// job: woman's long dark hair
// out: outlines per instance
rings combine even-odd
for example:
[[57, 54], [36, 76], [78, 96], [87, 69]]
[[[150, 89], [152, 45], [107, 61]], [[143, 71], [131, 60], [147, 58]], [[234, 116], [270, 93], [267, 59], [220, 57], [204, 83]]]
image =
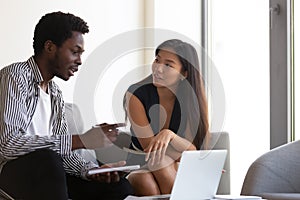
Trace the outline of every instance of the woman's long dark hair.
[[[185, 108], [181, 108], [187, 115], [187, 124], [194, 138], [193, 143], [199, 150], [203, 144], [205, 138], [209, 139], [209, 133], [208, 110], [206, 96], [204, 87], [204, 83], [200, 71], [200, 66], [197, 52], [195, 48], [190, 44], [177, 39], [172, 39], [166, 41], [159, 45], [155, 51], [155, 55], [157, 56], [160, 50], [170, 50], [175, 52], [179, 58], [182, 65], [184, 71], [187, 71], [187, 77], [180, 84], [178, 90], [177, 97], [179, 96], [183, 98], [184, 105], [180, 105]], [[206, 146], [206, 144], [203, 145]]]
[[[155, 56], [157, 56], [160, 50], [168, 50], [176, 53], [183, 67], [183, 71], [187, 71], [187, 76], [179, 85], [176, 94], [177, 99], [179, 100], [181, 112], [182, 115], [186, 116], [187, 122], [179, 125], [184, 125], [185, 132], [187, 128], [191, 133], [193, 137], [193, 143], [199, 150], [203, 144], [205, 149], [209, 140], [209, 133], [208, 110], [206, 96], [204, 88], [204, 83], [200, 72], [200, 68], [198, 56], [196, 49], [191, 45], [180, 40], [176, 39], [172, 39], [164, 42], [157, 47], [155, 51]], [[151, 76], [149, 76], [142, 81], [138, 82], [143, 85], [152, 82]], [[124, 95], [123, 103], [123, 107], [125, 111], [125, 120], [127, 121], [126, 99]]]

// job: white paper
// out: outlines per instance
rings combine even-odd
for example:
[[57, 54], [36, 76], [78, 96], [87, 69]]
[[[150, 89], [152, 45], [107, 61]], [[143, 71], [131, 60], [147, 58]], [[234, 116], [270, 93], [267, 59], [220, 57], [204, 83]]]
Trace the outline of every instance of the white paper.
[[215, 195], [215, 199], [226, 200], [258, 200], [262, 199], [261, 197], [257, 196], [252, 196], [240, 195], [242, 196], [236, 195]]
[[140, 165], [131, 165], [129, 166], [114, 167], [104, 168], [100, 168], [92, 169], [88, 171], [88, 175], [91, 175], [101, 173], [107, 172], [122, 171], [131, 171], [136, 170], [140, 168]]
[[125, 198], [124, 200], [151, 200], [158, 199], [162, 198], [162, 199], [170, 197], [170, 194], [164, 194], [162, 195], [146, 196], [139, 196], [141, 197], [137, 196], [134, 196], [130, 195]]

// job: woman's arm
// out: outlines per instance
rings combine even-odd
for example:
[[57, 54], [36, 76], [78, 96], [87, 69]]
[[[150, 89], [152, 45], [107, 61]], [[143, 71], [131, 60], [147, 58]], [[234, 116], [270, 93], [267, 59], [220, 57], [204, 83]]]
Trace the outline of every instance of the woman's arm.
[[136, 96], [129, 92], [127, 92], [126, 95], [126, 100], [127, 104], [126, 105], [128, 118], [129, 118], [132, 128], [142, 147], [143, 147], [144, 150], [149, 144], [154, 135], [153, 131], [147, 118], [145, 109], [143, 105], [139, 99]]
[[191, 141], [195, 140], [194, 139], [192, 136], [191, 132], [189, 131], [190, 129], [188, 124], [185, 133], [185, 137], [187, 138], [183, 138], [177, 135], [176, 134], [174, 138], [170, 143], [170, 145], [176, 150], [182, 153], [183, 151], [190, 150], [194, 150], [198, 149], [196, 147]]
[[[134, 95], [128, 92], [126, 94], [126, 99], [127, 105], [126, 105], [128, 117], [130, 121], [132, 127], [137, 137], [145, 152], [150, 153], [146, 155], [146, 160], [155, 155], [159, 155], [159, 160], [162, 154], [163, 155], [167, 154], [175, 160], [180, 159], [181, 153], [186, 150], [196, 150], [196, 147], [188, 140], [177, 135], [172, 131], [168, 129], [163, 129], [155, 136], [147, 118], [145, 109], [143, 105], [139, 99]], [[151, 155], [151, 152], [155, 152], [156, 153]]]
[[148, 146], [144, 151], [150, 153], [146, 156], [146, 160], [150, 159], [149, 158], [149, 157], [158, 156], [159, 160], [161, 156], [166, 155], [167, 155], [176, 160], [180, 159], [181, 155], [182, 152], [188, 150], [196, 150], [196, 147], [189, 141], [188, 140], [177, 135], [172, 131], [168, 129], [163, 129], [151, 140]]

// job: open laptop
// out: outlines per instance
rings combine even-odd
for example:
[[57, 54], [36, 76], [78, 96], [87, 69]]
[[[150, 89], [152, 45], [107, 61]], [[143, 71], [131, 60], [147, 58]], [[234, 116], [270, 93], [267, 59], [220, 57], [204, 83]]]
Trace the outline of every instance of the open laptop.
[[184, 151], [182, 155], [180, 164], [178, 169], [173, 188], [170, 195], [162, 195], [142, 197], [130, 198], [125, 198], [128, 199], [161, 200], [194, 200], [213, 199], [216, 194], [220, 180], [224, 165], [227, 154], [227, 150], [199, 150], [195, 151]]

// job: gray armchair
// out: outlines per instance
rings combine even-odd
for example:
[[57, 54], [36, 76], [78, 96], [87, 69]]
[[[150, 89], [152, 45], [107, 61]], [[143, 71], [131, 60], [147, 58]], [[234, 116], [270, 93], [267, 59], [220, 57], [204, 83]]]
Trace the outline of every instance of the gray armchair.
[[225, 173], [222, 174], [221, 178], [217, 192], [217, 194], [230, 194], [230, 141], [229, 134], [226, 132], [212, 132], [211, 135], [209, 146], [208, 148], [217, 150], [218, 149], [226, 149], [227, 151], [227, 156], [225, 161], [224, 166]]
[[[117, 140], [113, 146], [105, 148], [101, 148], [94, 151], [92, 150], [79, 150], [78, 152], [87, 160], [95, 162], [95, 158], [102, 163], [109, 163], [116, 162], [122, 160], [126, 160], [128, 152], [124, 151], [122, 147], [129, 147], [131, 140], [131, 134], [127, 132], [123, 132], [118, 136]], [[211, 135], [210, 142], [208, 145], [209, 149], [227, 149], [227, 157], [224, 166], [226, 172], [222, 174], [217, 194], [230, 194], [230, 147], [229, 134], [226, 132], [213, 132]], [[82, 133], [84, 127], [82, 118], [80, 112], [79, 108], [74, 104], [70, 103], [66, 103], [66, 117], [68, 124], [70, 133], [74, 133], [78, 134]]]
[[[226, 172], [222, 174], [220, 182], [218, 189], [217, 194], [230, 194], [230, 149], [229, 134], [226, 132], [214, 132], [211, 134], [211, 138], [208, 149], [227, 149], [227, 157], [224, 166], [224, 170], [225, 168]], [[122, 132], [118, 137], [117, 141], [116, 141], [114, 146], [106, 148], [98, 149], [96, 151], [96, 155], [98, 160], [104, 163], [116, 162], [122, 160], [126, 160], [128, 153], [121, 148], [126, 147], [128, 148], [131, 141], [130, 134], [131, 133], [126, 132]]]
[[266, 199], [273, 200], [287, 200], [300, 199], [300, 141], [296, 141], [281, 146], [274, 149], [266, 153], [253, 162], [249, 168], [243, 183], [241, 194], [244, 195], [255, 195], [260, 196]]
[[[76, 104], [70, 103], [66, 103], [65, 106], [65, 111], [66, 119], [68, 126], [68, 130], [70, 134], [81, 134], [85, 131], [84, 124], [79, 108]], [[78, 150], [75, 151], [80, 154], [85, 160], [94, 162], [96, 164], [98, 163], [96, 159], [96, 155], [94, 150], [82, 149]]]

